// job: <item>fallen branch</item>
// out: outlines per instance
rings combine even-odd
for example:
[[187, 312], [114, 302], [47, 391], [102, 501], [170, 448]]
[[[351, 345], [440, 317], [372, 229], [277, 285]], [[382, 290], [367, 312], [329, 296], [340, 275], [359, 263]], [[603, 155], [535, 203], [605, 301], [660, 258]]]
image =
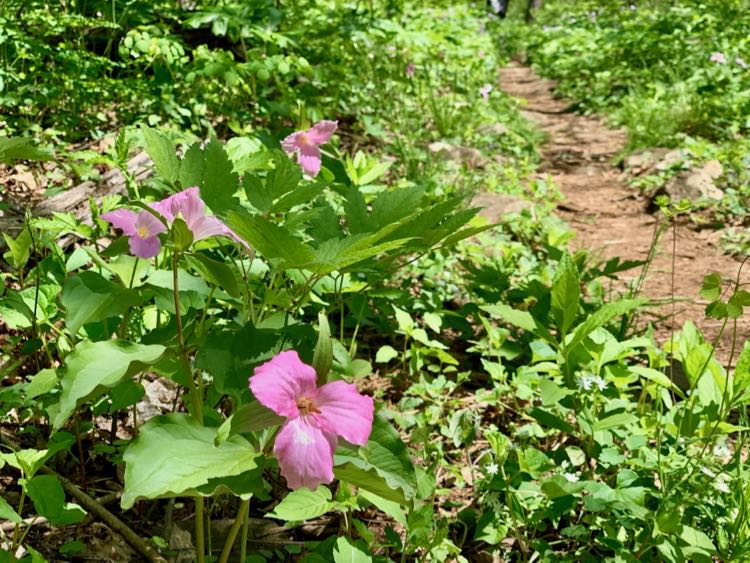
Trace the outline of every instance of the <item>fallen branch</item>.
[[[166, 559], [159, 554], [150, 544], [148, 540], [144, 540], [129, 527], [95, 500], [80, 489], [72, 482], [46, 466], [42, 466], [40, 472], [57, 477], [60, 481], [64, 489], [70, 496], [75, 498], [84, 508], [92, 513], [116, 532], [123, 536], [127, 542], [151, 562], [166, 563]], [[0, 435], [2, 443], [17, 452], [21, 447], [4, 435]]]

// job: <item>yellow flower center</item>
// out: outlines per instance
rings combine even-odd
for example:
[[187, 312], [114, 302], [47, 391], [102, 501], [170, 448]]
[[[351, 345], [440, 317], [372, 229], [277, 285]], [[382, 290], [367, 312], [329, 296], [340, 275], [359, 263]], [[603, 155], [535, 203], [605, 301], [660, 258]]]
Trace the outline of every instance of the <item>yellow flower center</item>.
[[297, 400], [297, 405], [301, 415], [303, 416], [307, 415], [311, 413], [315, 413], [319, 414], [320, 410], [315, 406], [313, 399], [306, 397], [302, 397]]
[[137, 233], [140, 238], [146, 238], [149, 236], [149, 232], [146, 226], [139, 226], [137, 229]]
[[308, 135], [303, 133], [303, 134], [300, 135], [298, 139], [300, 143], [304, 144], [308, 144], [310, 143]]

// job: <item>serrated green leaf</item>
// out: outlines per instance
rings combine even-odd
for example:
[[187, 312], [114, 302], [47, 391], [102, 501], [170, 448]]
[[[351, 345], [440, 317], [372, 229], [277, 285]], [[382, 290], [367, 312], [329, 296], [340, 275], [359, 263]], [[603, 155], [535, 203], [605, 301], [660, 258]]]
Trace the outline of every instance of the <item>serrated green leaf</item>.
[[204, 177], [205, 159], [199, 141], [191, 145], [185, 153], [184, 157], [179, 163], [179, 181], [182, 188], [184, 189], [195, 186], [200, 186]]
[[263, 217], [250, 215], [244, 212], [235, 211], [227, 213], [227, 222], [236, 233], [268, 260], [282, 260], [280, 267], [285, 269], [294, 268], [301, 268], [316, 261], [313, 249], [294, 236], [284, 228], [275, 224]]
[[218, 215], [237, 207], [237, 201], [234, 195], [239, 187], [239, 177], [233, 170], [232, 164], [222, 144], [216, 140], [212, 140], [204, 147], [204, 167], [203, 176], [200, 186], [200, 193], [202, 198], [213, 212]]
[[161, 179], [170, 184], [174, 184], [178, 179], [180, 171], [180, 162], [176, 155], [175, 147], [169, 139], [159, 132], [154, 129], [147, 127], [142, 127], [146, 151], [153, 162], [157, 173]]
[[15, 137], [17, 138], [0, 138], [0, 162], [10, 165], [14, 164], [18, 160], [50, 160], [54, 158], [52, 152], [46, 149], [40, 149], [34, 145], [34, 140], [30, 138]]
[[564, 253], [560, 261], [552, 284], [551, 297], [551, 308], [558, 329], [562, 336], [566, 335], [577, 314], [580, 300], [580, 285], [579, 274], [576, 265], [568, 254]]

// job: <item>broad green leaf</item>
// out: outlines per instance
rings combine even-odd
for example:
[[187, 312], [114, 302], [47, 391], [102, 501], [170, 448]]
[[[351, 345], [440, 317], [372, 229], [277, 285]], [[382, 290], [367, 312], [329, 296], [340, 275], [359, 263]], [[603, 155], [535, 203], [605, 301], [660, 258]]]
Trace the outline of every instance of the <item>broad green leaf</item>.
[[86, 271], [65, 280], [61, 296], [61, 302], [66, 311], [66, 325], [71, 334], [75, 335], [82, 326], [89, 322], [99, 321], [125, 313], [131, 307], [140, 304], [142, 300], [138, 292], [112, 283], [93, 271]]
[[604, 326], [615, 318], [630, 312], [647, 303], [642, 299], [625, 299], [612, 302], [606, 304], [592, 314], [588, 316], [586, 320], [577, 326], [573, 332], [568, 347], [571, 350], [581, 343], [590, 334], [596, 329]]
[[248, 404], [240, 407], [217, 429], [216, 438], [217, 443], [223, 441], [232, 436], [241, 433], [256, 432], [272, 426], [277, 426], [283, 423], [285, 419], [263, 405], [258, 400], [254, 400]]
[[357, 495], [369, 502], [385, 513], [393, 518], [398, 523], [406, 527], [407, 523], [406, 516], [402, 508], [400, 503], [389, 500], [382, 497], [367, 490], [362, 489], [358, 491]]
[[332, 509], [336, 505], [332, 500], [332, 492], [322, 484], [314, 492], [304, 487], [291, 492], [276, 506], [273, 512], [267, 514], [267, 517], [272, 517], [287, 521], [303, 521], [318, 517]]
[[46, 368], [32, 376], [25, 388], [25, 395], [28, 400], [50, 392], [58, 383], [58, 378], [57, 371], [52, 368]]
[[337, 539], [333, 552], [334, 563], [372, 563], [373, 557], [368, 553], [363, 541], [359, 540], [356, 546], [351, 540], [344, 536], [342, 536]]
[[191, 266], [198, 271], [205, 280], [223, 290], [232, 297], [240, 298], [240, 291], [237, 279], [231, 268], [224, 263], [212, 259], [200, 253], [186, 255], [186, 258]]
[[654, 382], [664, 387], [668, 388], [672, 388], [672, 382], [669, 377], [660, 371], [643, 366], [629, 366], [628, 370], [644, 378]]
[[130, 508], [138, 499], [145, 498], [150, 499], [183, 495], [195, 496], [199, 494], [196, 489], [211, 482], [217, 486], [217, 479], [236, 476], [256, 468], [259, 455], [248, 441], [240, 436], [233, 436], [218, 445], [214, 444], [217, 429], [203, 426], [186, 414], [174, 413], [153, 418], [141, 427], [138, 437], [128, 447], [123, 458], [125, 462], [125, 487], [121, 503], [124, 509]]
[[50, 160], [54, 158], [52, 152], [46, 149], [41, 149], [35, 146], [35, 141], [30, 138], [17, 137], [15, 138], [0, 138], [0, 162], [11, 165], [17, 160]]
[[375, 363], [387, 363], [398, 356], [399, 354], [394, 348], [388, 345], [384, 345], [379, 348], [376, 354]]
[[154, 163], [157, 173], [161, 179], [170, 184], [174, 184], [179, 177], [180, 169], [180, 162], [177, 157], [174, 145], [169, 139], [159, 132], [154, 129], [147, 127], [142, 127], [146, 152]]
[[221, 214], [236, 207], [237, 201], [234, 196], [239, 186], [238, 176], [233, 170], [232, 164], [222, 144], [216, 140], [212, 140], [204, 148], [205, 165], [200, 190], [201, 197], [215, 214]]
[[18, 523], [22, 521], [21, 517], [17, 513], [8, 503], [1, 495], [0, 497], [0, 519]]
[[124, 378], [139, 372], [160, 360], [165, 351], [164, 346], [135, 344], [124, 340], [111, 340], [97, 342], [85, 341], [79, 344], [66, 359], [66, 369], [61, 381], [62, 390], [56, 412], [52, 421], [54, 430], [61, 428], [78, 405], [86, 400], [99, 395], [118, 384]]
[[638, 420], [637, 416], [629, 413], [620, 413], [608, 416], [599, 420], [594, 423], [593, 428], [594, 432], [606, 430], [613, 428], [630, 424], [637, 422]]
[[576, 265], [568, 254], [564, 253], [560, 261], [552, 284], [551, 299], [551, 307], [559, 331], [562, 337], [566, 334], [577, 314], [580, 300], [580, 285], [579, 274]]
[[23, 268], [26, 264], [29, 258], [32, 245], [32, 238], [28, 228], [25, 224], [15, 240], [8, 233], [3, 233], [3, 237], [9, 250], [4, 253], [5, 260], [13, 266], [17, 270]]
[[61, 482], [53, 475], [38, 475], [26, 482], [26, 490], [33, 503], [37, 514], [46, 518], [54, 525], [63, 526], [80, 522], [85, 518], [86, 512], [77, 504], [65, 502], [65, 495]]
[[[414, 498], [416, 491], [416, 473], [405, 444], [401, 440], [398, 433], [382, 415], [377, 415], [373, 423], [373, 429], [367, 444], [359, 448], [354, 452], [346, 451], [340, 448], [335, 456], [335, 466], [342, 465], [347, 462], [364, 471], [374, 470], [392, 488], [400, 489], [407, 499]], [[368, 489], [383, 497], [389, 498], [379, 490]], [[368, 488], [360, 483], [352, 483], [363, 488]]]
[[[401, 489], [393, 489], [386, 481], [374, 468], [368, 469], [363, 469], [351, 463], [342, 463], [344, 464], [334, 466], [333, 472], [336, 478], [347, 483], [354, 485], [361, 490], [370, 492], [391, 502], [397, 503], [402, 506], [407, 506], [409, 502]], [[347, 459], [344, 455], [336, 459], [340, 461]]]

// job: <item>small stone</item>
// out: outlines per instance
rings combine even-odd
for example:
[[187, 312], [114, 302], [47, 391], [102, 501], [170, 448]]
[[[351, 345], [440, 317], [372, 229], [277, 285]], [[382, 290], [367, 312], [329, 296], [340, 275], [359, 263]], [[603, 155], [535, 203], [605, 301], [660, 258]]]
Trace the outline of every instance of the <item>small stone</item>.
[[531, 209], [533, 206], [532, 202], [513, 195], [484, 192], [477, 195], [471, 200], [471, 205], [484, 208], [478, 213], [493, 222], [497, 222], [503, 215], [510, 213], [519, 213], [526, 209]]

